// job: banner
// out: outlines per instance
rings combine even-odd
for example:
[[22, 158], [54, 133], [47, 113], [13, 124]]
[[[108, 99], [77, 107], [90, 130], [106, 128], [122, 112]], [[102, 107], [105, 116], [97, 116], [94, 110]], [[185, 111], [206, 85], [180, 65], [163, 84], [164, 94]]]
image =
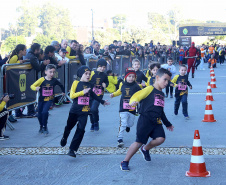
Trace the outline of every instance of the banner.
[[70, 62], [69, 60], [68, 67], [68, 90], [70, 91], [72, 84], [74, 81], [75, 80], [77, 79], [77, 72], [78, 68], [82, 65], [81, 64], [79, 60], [71, 60]]
[[179, 37], [179, 40], [180, 46], [191, 46], [191, 37]]
[[13, 108], [22, 106], [36, 101], [36, 92], [32, 90], [31, 90], [30, 86], [36, 81], [36, 73], [35, 71], [30, 64], [25, 64], [21, 65], [18, 65], [6, 66], [5, 70], [6, 72], [6, 79], [6, 93], [14, 95], [14, 99], [10, 99], [10, 100], [7, 104], [7, 108], [9, 109], [13, 109]]
[[179, 36], [207, 36], [222, 35], [226, 35], [226, 23], [207, 23], [205, 24], [191, 24], [183, 25], [179, 26]]

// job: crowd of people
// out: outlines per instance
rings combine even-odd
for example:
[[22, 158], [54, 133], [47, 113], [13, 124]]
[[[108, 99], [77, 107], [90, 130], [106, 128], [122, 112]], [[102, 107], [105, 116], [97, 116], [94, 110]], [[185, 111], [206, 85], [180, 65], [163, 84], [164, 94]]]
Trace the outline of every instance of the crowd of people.
[[[23, 118], [27, 117], [32, 118], [37, 117], [40, 125], [39, 133], [48, 135], [49, 131], [47, 126], [48, 122], [49, 109], [54, 105], [54, 87], [58, 85], [61, 89], [63, 97], [65, 94], [63, 85], [54, 77], [55, 71], [70, 60], [78, 59], [82, 65], [77, 72], [78, 79], [73, 82], [70, 92], [70, 97], [73, 101], [60, 144], [63, 148], [67, 143], [67, 139], [73, 127], [77, 124], [76, 131], [70, 145], [68, 155], [76, 158], [75, 152], [78, 150], [84, 135], [88, 117], [90, 115], [91, 125], [90, 132], [99, 131], [100, 127], [99, 108], [99, 104], [110, 105], [110, 103], [103, 99], [105, 92], [109, 92], [111, 98], [121, 95], [119, 109], [121, 122], [119, 128], [118, 140], [117, 141], [119, 148], [125, 144], [123, 142], [124, 132], [129, 132], [134, 123], [135, 115], [140, 114], [137, 125], [137, 135], [136, 142], [131, 145], [125, 158], [121, 164], [121, 168], [124, 172], [129, 170], [129, 161], [139, 148], [146, 161], [151, 161], [149, 151], [150, 149], [163, 143], [165, 139], [165, 134], [162, 126], [162, 122], [166, 126], [168, 130], [173, 131], [174, 127], [166, 117], [164, 111], [164, 98], [173, 98], [173, 92], [175, 87], [175, 93], [174, 114], [177, 115], [181, 101], [182, 103], [182, 112], [186, 120], [189, 119], [187, 103], [188, 87], [192, 90], [192, 86], [188, 79], [190, 69], [192, 69], [192, 78], [195, 70], [199, 64], [202, 71], [204, 62], [209, 62], [210, 66], [216, 67], [217, 62], [224, 63], [225, 57], [225, 47], [219, 45], [209, 46], [204, 45], [195, 47], [194, 41], [190, 47], [181, 47], [161, 45], [153, 45], [153, 41], [143, 46], [135, 42], [129, 43], [114, 40], [113, 44], [107, 45], [100, 49], [100, 44], [94, 40], [89, 47], [85, 47], [73, 39], [68, 46], [68, 40], [62, 40], [61, 43], [54, 41], [48, 46], [43, 51], [38, 43], [33, 43], [29, 49], [23, 44], [17, 45], [10, 55], [0, 61], [1, 66], [6, 63], [12, 64], [29, 62], [36, 71], [41, 73], [43, 77], [37, 79], [30, 87], [33, 91], [39, 91], [38, 109], [35, 109], [34, 104], [27, 106], [27, 115], [23, 114], [23, 109], [19, 109], [15, 110], [15, 118]], [[156, 55], [155, 61], [150, 61], [149, 66], [149, 70], [145, 73], [140, 70], [141, 62], [136, 57], [132, 62], [132, 67], [127, 68], [123, 79], [118, 79], [111, 70], [106, 71], [107, 62], [103, 57], [108, 57], [111, 61], [118, 55], [134, 55], [142, 57], [146, 55]], [[4, 108], [6, 104], [10, 100], [8, 95], [4, 95], [1, 100], [0, 109], [1, 131], [0, 140], [5, 140], [10, 138], [3, 134], [7, 119], [12, 122], [16, 121], [11, 112]], [[86, 58], [92, 58], [97, 59], [96, 71], [92, 71], [86, 64]], [[172, 53], [177, 53], [176, 55], [179, 62], [179, 75], [176, 75], [177, 71], [172, 57]], [[160, 60], [162, 55], [167, 56], [167, 61], [162, 64]], [[150, 136], [153, 139], [147, 145], [147, 142]], [[184, 64], [186, 58], [188, 67]], [[166, 93], [161, 92], [166, 88]]]

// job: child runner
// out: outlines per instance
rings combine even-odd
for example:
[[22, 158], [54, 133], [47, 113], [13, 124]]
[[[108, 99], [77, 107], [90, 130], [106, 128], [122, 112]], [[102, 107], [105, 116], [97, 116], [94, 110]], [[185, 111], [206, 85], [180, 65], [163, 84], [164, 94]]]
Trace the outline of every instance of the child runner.
[[65, 95], [63, 85], [55, 78], [53, 78], [54, 74], [55, 74], [56, 66], [52, 64], [48, 64], [45, 69], [45, 74], [46, 76], [39, 79], [33, 84], [31, 85], [31, 89], [34, 91], [39, 91], [38, 110], [38, 119], [40, 124], [40, 128], [39, 133], [42, 133], [46, 135], [49, 133], [47, 126], [49, 112], [48, 112], [53, 102], [54, 96], [54, 88], [56, 85], [60, 86], [61, 89], [63, 93], [63, 95]]
[[73, 157], [77, 157], [74, 151], [77, 151], [82, 141], [85, 132], [85, 128], [87, 123], [87, 118], [90, 111], [91, 98], [95, 100], [104, 105], [108, 105], [110, 104], [106, 101], [102, 100], [102, 97], [96, 95], [92, 90], [93, 85], [89, 82], [91, 70], [86, 66], [82, 66], [78, 69], [77, 74], [77, 75], [80, 79], [81, 77], [80, 81], [75, 80], [72, 85], [70, 93], [70, 98], [73, 99], [73, 103], [70, 110], [66, 126], [60, 143], [63, 148], [67, 144], [67, 139], [71, 131], [76, 124], [77, 122], [77, 126], [76, 131], [70, 145], [68, 155]]
[[184, 50], [182, 45], [179, 51], [179, 64], [180, 66], [183, 62], [184, 56], [185, 55], [185, 51]]
[[154, 84], [155, 83], [155, 79], [158, 69], [161, 67], [160, 64], [161, 63], [155, 62], [151, 64], [150, 67], [150, 71], [152, 75], [153, 76], [149, 76], [148, 78], [148, 82], [147, 80], [146, 86], [149, 86]]
[[[130, 146], [124, 161], [122, 161], [120, 166], [122, 171], [129, 171], [129, 162], [133, 155], [137, 152], [139, 148], [143, 156], [146, 161], [151, 161], [151, 158], [149, 152], [150, 149], [163, 143], [165, 139], [165, 134], [164, 130], [162, 126], [162, 122], [164, 123], [168, 130], [173, 131], [174, 127], [168, 120], [165, 115], [164, 110], [164, 93], [161, 91], [166, 87], [170, 80], [171, 74], [167, 69], [160, 68], [157, 73], [155, 82], [153, 86], [149, 86], [137, 92], [131, 97], [130, 102], [130, 106], [136, 106], [140, 101], [140, 108], [139, 110], [140, 116], [138, 120], [137, 126], [136, 141]], [[149, 137], [153, 139], [147, 144], [147, 142]]]
[[136, 112], [135, 107], [131, 107], [129, 104], [129, 101], [133, 94], [141, 89], [135, 80], [136, 78], [136, 73], [134, 69], [132, 68], [127, 68], [125, 74], [125, 81], [120, 83], [119, 89], [114, 93], [110, 94], [111, 99], [112, 98], [118, 96], [122, 94], [120, 101], [120, 106], [119, 110], [120, 114], [120, 124], [118, 136], [118, 147], [122, 147], [124, 145], [123, 140], [124, 131], [129, 132], [131, 127], [134, 125], [134, 121]]
[[187, 84], [191, 90], [192, 88], [192, 86], [188, 80], [188, 75], [186, 73], [187, 68], [186, 66], [182, 64], [179, 68], [179, 72], [180, 74], [175, 76], [172, 80], [171, 82], [175, 85], [173, 86], [176, 87], [175, 92], [175, 97], [174, 112], [175, 115], [178, 115], [178, 111], [180, 104], [181, 100], [182, 102], [183, 114], [185, 118], [185, 119], [189, 119], [188, 112], [187, 110], [188, 106], [187, 99], [188, 93]]
[[[97, 63], [97, 71], [92, 71], [91, 73], [90, 82], [93, 86], [93, 91], [96, 95], [102, 99], [104, 94], [104, 88], [106, 88], [109, 84], [108, 78], [106, 73], [104, 72], [106, 68], [107, 64], [106, 60], [102, 59], [99, 59]], [[91, 106], [91, 127], [90, 131], [99, 131], [99, 108], [100, 102], [94, 99]]]
[[107, 88], [105, 89], [110, 93], [112, 93], [116, 91], [116, 86], [118, 83], [117, 75], [114, 74], [112, 70], [108, 70], [107, 72], [109, 84]]
[[147, 82], [147, 78], [142, 71], [138, 70], [140, 69], [140, 61], [137, 59], [133, 59], [132, 63], [132, 67], [133, 67], [136, 73], [136, 81], [138, 84], [142, 84], [142, 80], [143, 81]]
[[[172, 75], [171, 78], [172, 80], [175, 75], [176, 73], [176, 68], [173, 64], [173, 58], [169, 57], [167, 61], [167, 64], [163, 64], [161, 67], [170, 71]], [[173, 98], [173, 87], [172, 85], [171, 87], [169, 82], [166, 88], [166, 93], [165, 97], [168, 98], [169, 91], [170, 89], [170, 98]]]
[[152, 76], [150, 68], [151, 64], [155, 62], [153, 61], [149, 61], [148, 68], [148, 69], [145, 76], [148, 78]]

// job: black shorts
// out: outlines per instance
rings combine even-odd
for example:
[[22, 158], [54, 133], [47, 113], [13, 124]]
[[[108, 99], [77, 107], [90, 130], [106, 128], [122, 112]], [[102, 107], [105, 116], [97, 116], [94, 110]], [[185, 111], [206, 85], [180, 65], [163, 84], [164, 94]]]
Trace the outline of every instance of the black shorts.
[[159, 137], [161, 137], [165, 138], [165, 133], [162, 124], [153, 124], [150, 119], [147, 118], [149, 117], [142, 115], [141, 114], [138, 120], [137, 126], [136, 141], [137, 142], [141, 143], [146, 144], [150, 136], [153, 140]]

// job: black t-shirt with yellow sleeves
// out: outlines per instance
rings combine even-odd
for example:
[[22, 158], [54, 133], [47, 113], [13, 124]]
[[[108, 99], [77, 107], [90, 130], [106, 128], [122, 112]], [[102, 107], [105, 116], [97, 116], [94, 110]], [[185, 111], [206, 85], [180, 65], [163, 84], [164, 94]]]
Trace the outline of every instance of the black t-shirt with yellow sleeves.
[[140, 84], [143, 82], [141, 81], [143, 81], [147, 82], [147, 78], [142, 71], [138, 70], [136, 72], [136, 82]]
[[133, 83], [129, 83], [125, 81], [123, 82], [121, 82], [119, 88], [116, 92], [113, 93], [114, 97], [121, 95], [119, 112], [129, 112], [133, 114], [137, 114], [136, 113], [135, 107], [131, 107], [129, 104], [129, 101], [133, 94], [142, 89], [140, 87], [135, 81]]
[[188, 94], [188, 88], [187, 86], [189, 86], [189, 87], [192, 86], [188, 79], [188, 75], [180, 76], [182, 75], [176, 75], [171, 81], [174, 85], [174, 86], [178, 85], [178, 86], [175, 90], [175, 97], [181, 96], [185, 94]]
[[168, 120], [165, 115], [164, 110], [164, 94], [163, 92], [158, 90], [153, 86], [149, 86], [137, 92], [131, 97], [130, 102], [130, 103], [135, 102], [139, 102], [140, 104], [139, 113], [144, 116], [146, 116], [151, 120], [153, 124], [162, 124], [162, 121], [166, 127], [168, 127], [172, 125]]
[[50, 80], [46, 80], [45, 77], [41, 77], [41, 78], [37, 80], [34, 84], [31, 85], [31, 89], [34, 91], [36, 91], [36, 87], [40, 87], [39, 92], [40, 96], [39, 94], [39, 101], [49, 101], [54, 99], [54, 90], [55, 86], [59, 85], [62, 91], [63, 92], [64, 92], [64, 88], [62, 84], [55, 78], [53, 78]]
[[[98, 101], [102, 104], [104, 104], [105, 101], [100, 98], [102, 97], [98, 97], [92, 90], [93, 86], [90, 82], [83, 82], [75, 80], [72, 85], [70, 92], [70, 98], [73, 99], [73, 103], [70, 110], [70, 113], [78, 114], [82, 114], [87, 113], [90, 111], [90, 105], [92, 100], [94, 99]], [[88, 93], [84, 94], [83, 90], [87, 88], [91, 88], [91, 89]]]
[[102, 83], [105, 83], [107, 88], [109, 84], [109, 83], [107, 74], [103, 72], [96, 71], [92, 71], [91, 73], [90, 82], [93, 86], [93, 91], [96, 95], [101, 97], [103, 98], [104, 93], [104, 89], [102, 85]]

